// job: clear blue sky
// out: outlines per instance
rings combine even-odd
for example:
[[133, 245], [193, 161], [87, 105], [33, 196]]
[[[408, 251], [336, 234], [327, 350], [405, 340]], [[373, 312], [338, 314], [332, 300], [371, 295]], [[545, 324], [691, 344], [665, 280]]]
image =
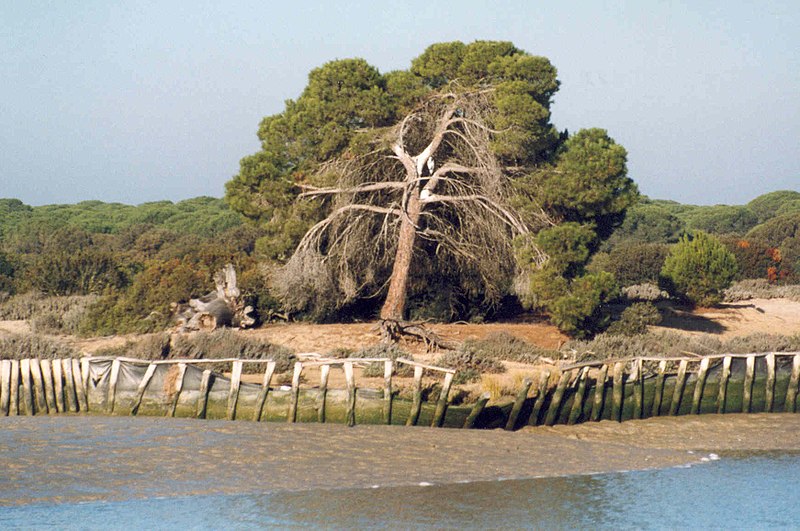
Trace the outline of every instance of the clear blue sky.
[[333, 58], [363, 57], [382, 71], [404, 68], [432, 42], [502, 38], [531, 53], [547, 56], [558, 68], [562, 87], [555, 100], [552, 119], [558, 128], [603, 127], [629, 150], [629, 173], [649, 196], [701, 204], [743, 203], [764, 192], [800, 188], [800, 1], [573, 2], [487, 1], [280, 2], [57, 1], [0, 0], [0, 197], [17, 197], [30, 204], [66, 203], [89, 199], [130, 203], [223, 194], [224, 183], [238, 171], [238, 159], [259, 149], [255, 132], [262, 116], [282, 111], [284, 101], [301, 93], [309, 70]]

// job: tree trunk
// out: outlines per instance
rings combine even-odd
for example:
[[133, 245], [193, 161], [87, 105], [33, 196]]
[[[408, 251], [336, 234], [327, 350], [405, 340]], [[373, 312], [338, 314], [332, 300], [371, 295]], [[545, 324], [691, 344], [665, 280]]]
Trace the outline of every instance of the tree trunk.
[[405, 307], [409, 272], [415, 246], [416, 232], [420, 217], [421, 209], [419, 186], [415, 186], [409, 195], [406, 211], [402, 218], [398, 238], [396, 253], [387, 296], [380, 314], [382, 320], [403, 321]]

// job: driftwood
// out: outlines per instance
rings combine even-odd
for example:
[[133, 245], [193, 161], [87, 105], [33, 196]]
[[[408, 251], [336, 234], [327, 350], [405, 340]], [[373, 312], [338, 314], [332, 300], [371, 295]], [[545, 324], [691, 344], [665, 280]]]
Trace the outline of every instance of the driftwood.
[[197, 299], [192, 299], [186, 304], [173, 304], [176, 316], [177, 332], [202, 331], [209, 331], [222, 327], [232, 327], [247, 328], [255, 324], [255, 319], [252, 315], [254, 310], [252, 306], [245, 305], [237, 284], [236, 272], [231, 264], [227, 264], [224, 268], [215, 274], [214, 278], [216, 286], [215, 291]]
[[380, 331], [382, 342], [390, 344], [399, 342], [401, 338], [407, 338], [424, 343], [428, 352], [441, 349], [448, 350], [454, 350], [457, 345], [443, 339], [430, 329], [425, 327], [423, 322], [410, 322], [398, 321], [390, 319], [383, 319], [379, 325], [378, 330]]

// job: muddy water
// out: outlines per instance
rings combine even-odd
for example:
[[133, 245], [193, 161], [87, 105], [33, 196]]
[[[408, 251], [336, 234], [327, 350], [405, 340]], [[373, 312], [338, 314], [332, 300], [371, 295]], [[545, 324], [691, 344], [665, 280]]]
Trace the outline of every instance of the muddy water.
[[[800, 471], [800, 415], [712, 415], [526, 429], [516, 433], [379, 426], [303, 425], [122, 417], [0, 417], [0, 527], [147, 528], [153, 525], [206, 528], [299, 525], [323, 525], [327, 527], [540, 527], [589, 526], [628, 527], [789, 525], [800, 520], [800, 498], [790, 486]], [[733, 508], [748, 503], [746, 512]], [[750, 519], [733, 519], [736, 512]]]

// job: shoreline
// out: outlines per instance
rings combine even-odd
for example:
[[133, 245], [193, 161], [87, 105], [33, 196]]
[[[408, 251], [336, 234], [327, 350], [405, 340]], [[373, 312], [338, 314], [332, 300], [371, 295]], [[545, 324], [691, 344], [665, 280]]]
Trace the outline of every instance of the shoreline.
[[0, 467], [8, 471], [0, 480], [0, 506], [134, 499], [141, 498], [289, 492], [333, 489], [435, 485], [570, 476], [689, 466], [709, 459], [702, 452], [731, 453], [773, 451], [800, 452], [800, 415], [785, 414], [752, 414], [664, 417], [619, 423], [607, 421], [570, 426], [524, 428], [519, 431], [410, 428], [399, 426], [356, 426], [205, 421], [178, 419], [80, 416], [54, 417], [8, 417], [0, 419]]

